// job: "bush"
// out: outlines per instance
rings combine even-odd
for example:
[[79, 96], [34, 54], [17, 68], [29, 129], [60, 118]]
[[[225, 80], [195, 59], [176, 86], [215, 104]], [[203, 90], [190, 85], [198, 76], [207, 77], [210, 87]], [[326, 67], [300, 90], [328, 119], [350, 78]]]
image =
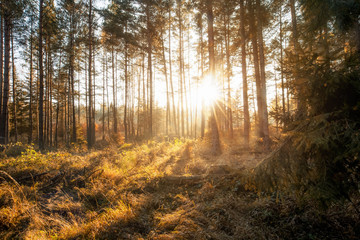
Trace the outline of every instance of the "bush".
[[6, 156], [9, 157], [17, 157], [22, 155], [22, 153], [27, 152], [25, 151], [29, 148], [32, 148], [32, 146], [24, 144], [20, 142], [16, 142], [18, 143], [12, 143], [4, 146], [5, 150], [3, 151]]

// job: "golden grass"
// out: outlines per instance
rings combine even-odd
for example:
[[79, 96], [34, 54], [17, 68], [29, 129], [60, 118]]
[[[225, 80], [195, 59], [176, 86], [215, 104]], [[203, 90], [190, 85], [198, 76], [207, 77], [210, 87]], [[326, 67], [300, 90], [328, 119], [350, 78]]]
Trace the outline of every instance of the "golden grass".
[[[0, 160], [0, 169], [12, 176], [13, 180], [5, 176], [0, 177], [0, 239], [160, 239], [242, 239], [285, 238], [307, 238], [306, 231], [301, 233], [301, 227], [305, 228], [307, 223], [315, 224], [312, 233], [320, 239], [327, 235], [318, 229], [322, 226], [328, 226], [344, 218], [354, 219], [341, 210], [338, 218], [331, 219], [328, 225], [323, 221], [318, 224], [313, 220], [314, 216], [307, 212], [303, 214], [304, 221], [298, 229], [290, 221], [292, 216], [297, 210], [293, 206], [291, 201], [283, 197], [278, 202], [278, 197], [259, 198], [254, 191], [256, 187], [243, 176], [236, 168], [251, 168], [256, 164], [251, 162], [249, 153], [232, 153], [236, 147], [231, 143], [224, 142], [223, 154], [215, 157], [210, 155], [206, 140], [202, 142], [190, 140], [177, 140], [170, 142], [151, 142], [142, 145], [130, 144], [110, 147], [85, 153], [53, 152], [41, 154], [30, 148], [20, 156]], [[228, 164], [232, 167], [228, 175], [210, 175], [209, 168], [221, 164]], [[348, 236], [356, 236], [356, 224], [338, 224], [337, 229], [326, 228], [336, 237], [335, 230], [351, 229]], [[172, 176], [178, 177], [179, 181], [167, 180]], [[281, 226], [272, 225], [277, 221], [283, 221]], [[253, 161], [260, 160], [253, 157]], [[200, 177], [191, 179], [195, 175]]]

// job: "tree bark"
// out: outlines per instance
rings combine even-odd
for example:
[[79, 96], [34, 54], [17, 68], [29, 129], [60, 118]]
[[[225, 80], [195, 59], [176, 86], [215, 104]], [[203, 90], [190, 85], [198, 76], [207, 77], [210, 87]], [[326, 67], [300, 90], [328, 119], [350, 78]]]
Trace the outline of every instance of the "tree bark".
[[242, 72], [243, 88], [243, 94], [244, 126], [244, 142], [245, 148], [249, 147], [250, 125], [249, 105], [248, 98], [248, 90], [247, 73], [246, 52], [246, 44], [245, 23], [245, 11], [244, 0], [240, 0], [240, 16], [241, 18], [240, 23], [241, 45]]
[[169, 51], [169, 74], [170, 80], [169, 78], [171, 91], [172, 100], [173, 118], [173, 125], [175, 130], [175, 134], [177, 135], [179, 134], [179, 130], [176, 116], [175, 99], [174, 95], [174, 91], [172, 75], [172, 66], [171, 47], [171, 8], [169, 4], [168, 14], [169, 14], [168, 18], [169, 24], [168, 30], [169, 34]]
[[189, 99], [188, 97], [189, 102], [188, 107], [189, 105], [188, 111], [189, 109], [190, 127], [190, 134], [191, 138], [193, 135], [192, 130], [193, 132], [193, 113], [192, 100], [192, 96], [191, 92], [192, 88], [191, 83], [191, 73], [190, 68], [191, 70], [190, 59], [190, 28], [191, 28], [190, 24], [190, 20], [188, 21], [187, 32], [187, 39], [188, 47], [187, 45], [188, 55], [188, 64], [187, 62], [188, 68], [188, 79], [189, 95]]
[[105, 51], [107, 50], [103, 49], [103, 77], [102, 94], [102, 140], [105, 140], [105, 68]]
[[146, 9], [147, 29], [147, 45], [148, 43], [147, 49], [148, 57], [149, 87], [149, 92], [150, 90], [149, 99], [149, 133], [151, 139], [153, 136], [153, 83], [152, 78], [153, 80], [152, 63], [152, 28], [150, 20], [150, 15], [151, 11], [149, 2], [147, 2]]
[[166, 84], [166, 133], [167, 137], [169, 133], [170, 112], [170, 108], [169, 91], [169, 82], [168, 77], [166, 60], [165, 55], [165, 49], [164, 40], [163, 36], [164, 32], [162, 29], [161, 43], [162, 51], [162, 59], [164, 67], [164, 72]]
[[[209, 61], [209, 71], [213, 78], [215, 78], [215, 63], [214, 42], [214, 38], [213, 23], [214, 19], [213, 12], [213, 0], [207, 0], [207, 9], [208, 31], [208, 39]], [[216, 111], [217, 104], [215, 102], [215, 104], [212, 108], [210, 120], [210, 124], [212, 133], [212, 148], [213, 154], [220, 154], [221, 152], [220, 142], [219, 137], [219, 133], [215, 115]]]
[[[146, 52], [142, 51], [142, 82], [143, 88], [142, 86], [143, 92], [143, 96], [142, 100], [143, 108], [143, 119], [146, 120], [147, 109], [146, 100], [146, 94], [145, 77], [145, 53]], [[145, 126], [146, 128], [146, 121], [143, 121], [143, 135], [145, 136], [146, 131]]]
[[297, 107], [296, 116], [298, 117], [306, 115], [306, 104], [303, 97], [300, 97], [301, 96], [303, 91], [303, 87], [301, 85], [298, 81], [298, 74], [299, 70], [297, 65], [299, 61], [299, 51], [300, 49], [298, 39], [297, 21], [295, 5], [295, 0], [289, 0], [291, 14], [292, 30], [292, 40], [295, 58], [295, 70], [294, 74], [295, 82], [295, 87], [299, 97], [297, 98]]
[[105, 69], [106, 67], [106, 92], [107, 100], [106, 98], [107, 106], [107, 125], [108, 135], [110, 135], [110, 111], [109, 94], [109, 90], [108, 73], [108, 56], [106, 52]]
[[[200, 61], [201, 75], [201, 79], [204, 80], [204, 59], [203, 40], [203, 30], [202, 19], [202, 14], [200, 13], [201, 15], [198, 17], [200, 17], [199, 21], [200, 39]], [[201, 99], [201, 114], [200, 133], [201, 138], [204, 138], [205, 130], [205, 108], [204, 99]]]
[[14, 132], [15, 142], [19, 141], [18, 140], [18, 136], [17, 121], [17, 110], [16, 91], [16, 74], [14, 58], [14, 49], [13, 32], [13, 28], [11, 31], [11, 39], [12, 63], [12, 77], [13, 83], [12, 81], [13, 99], [13, 112], [14, 110], [13, 116]]
[[28, 143], [30, 144], [32, 141], [33, 124], [32, 109], [32, 98], [33, 92], [32, 94], [33, 75], [33, 25], [32, 27], [33, 21], [31, 18], [31, 24], [30, 43], [30, 67], [29, 86], [29, 129]]
[[181, 0], [179, 0], [177, 1], [178, 7], [178, 17], [179, 37], [179, 75], [180, 95], [180, 109], [181, 129], [181, 136], [184, 137], [185, 135], [185, 129], [184, 110], [184, 100], [183, 77], [183, 62], [182, 57], [183, 59], [182, 52], [183, 54], [182, 45], [182, 15], [181, 9], [182, 5]]
[[[117, 132], [117, 122], [116, 95], [116, 85], [115, 72], [114, 53], [114, 47], [112, 46], [111, 54], [112, 60], [112, 73], [113, 91], [113, 129], [115, 135]], [[124, 116], [125, 132], [126, 135], [126, 125], [127, 127], [126, 120], [126, 116], [127, 108], [126, 110], [127, 104], [127, 61], [126, 56], [125, 58], [125, 111]], [[125, 56], [128, 55], [125, 52]]]
[[129, 133], [128, 118], [127, 114], [128, 110], [128, 90], [129, 92], [128, 86], [129, 82], [128, 77], [128, 54], [127, 43], [125, 43], [125, 70], [124, 68], [125, 74], [125, 95], [124, 112], [124, 123], [125, 137], [125, 141], [127, 141], [129, 136], [128, 131]]
[[169, 72], [171, 93], [172, 99], [173, 117], [173, 124], [175, 131], [176, 135], [178, 135], [179, 131], [178, 125], [176, 119], [177, 121], [176, 114], [175, 101], [173, 84], [172, 73], [172, 66], [171, 47], [171, 8], [169, 4], [169, 10], [168, 8], [169, 15], [168, 19], [169, 23], [169, 30], [168, 28], [169, 36]]
[[[0, 15], [0, 117], [1, 115], [2, 110], [3, 92], [3, 55], [4, 57], [3, 52], [4, 48], [3, 47], [3, 36], [4, 30], [3, 26], [4, 24], [4, 20], [3, 16]], [[1, 134], [0, 137], [1, 138]], [[1, 139], [0, 140], [1, 142]]]
[[230, 138], [233, 138], [233, 130], [232, 111], [231, 91], [231, 72], [230, 53], [230, 17], [227, 13], [226, 18], [226, 28], [225, 32], [226, 32], [225, 38], [226, 58], [227, 70], [226, 68], [227, 82], [228, 86], [227, 87], [227, 107], [228, 111], [227, 115], [229, 131]]
[[38, 45], [39, 51], [39, 75], [40, 73], [39, 82], [39, 98], [38, 102], [39, 120], [38, 119], [39, 125], [39, 137], [38, 135], [39, 141], [39, 147], [42, 151], [44, 149], [44, 145], [43, 122], [43, 106], [44, 90], [43, 61], [43, 28], [42, 24], [43, 16], [43, 0], [40, 0], [39, 11], [39, 47]]
[[265, 62], [265, 57], [263, 43], [264, 45], [263, 34], [262, 19], [260, 5], [260, 0], [256, 0], [256, 10], [257, 20], [258, 24], [257, 25], [259, 53], [260, 61], [259, 60], [260, 66], [260, 72], [261, 88], [262, 112], [261, 110], [262, 116], [262, 121], [261, 128], [263, 133], [265, 148], [269, 147], [270, 142], [269, 133], [268, 119], [267, 100], [267, 95], [266, 90], [267, 92], [266, 83]]
[[70, 31], [70, 50], [70, 69], [71, 89], [71, 93], [72, 121], [72, 135], [71, 140], [74, 144], [75, 143], [77, 139], [76, 126], [76, 121], [75, 106], [75, 102], [74, 75], [75, 60], [74, 45], [74, 33], [75, 29], [74, 22], [75, 22], [74, 17], [74, 13], [75, 9], [73, 7], [72, 12], [71, 21], [70, 26], [71, 24]]
[[[58, 145], [58, 125], [59, 117], [60, 105], [60, 101], [61, 97], [59, 95], [57, 101], [56, 113], [55, 130], [55, 146], [57, 149]], [[58, 83], [57, 87], [59, 91], [60, 88], [60, 84], [61, 68], [61, 63], [62, 53], [60, 50], [59, 59], [58, 77]]]
[[282, 5], [280, 8], [280, 28], [279, 32], [280, 42], [280, 62], [281, 80], [282, 98], [282, 112], [284, 117], [285, 117], [286, 109], [285, 104], [286, 106], [285, 97], [285, 93], [284, 78], [283, 61], [283, 35], [282, 18]]
[[91, 149], [93, 145], [94, 139], [92, 138], [93, 136], [93, 128], [92, 130], [93, 122], [93, 112], [92, 108], [93, 104], [92, 99], [93, 101], [92, 92], [92, 0], [90, 0], [89, 8], [88, 23], [89, 27], [88, 42], [89, 46], [88, 53], [89, 51], [88, 62], [89, 62], [88, 67], [88, 92], [89, 96], [88, 101], [89, 101], [88, 108], [88, 118], [87, 135], [88, 149]]
[[255, 24], [255, 20], [254, 7], [250, 1], [249, 3], [249, 21], [253, 51], [254, 66], [256, 83], [257, 107], [258, 105], [258, 122], [257, 126], [258, 130], [258, 135], [261, 139], [262, 138], [264, 137], [264, 133], [262, 128], [263, 124], [263, 106], [262, 91], [261, 89], [262, 87], [260, 74], [259, 57], [258, 47], [256, 26]]

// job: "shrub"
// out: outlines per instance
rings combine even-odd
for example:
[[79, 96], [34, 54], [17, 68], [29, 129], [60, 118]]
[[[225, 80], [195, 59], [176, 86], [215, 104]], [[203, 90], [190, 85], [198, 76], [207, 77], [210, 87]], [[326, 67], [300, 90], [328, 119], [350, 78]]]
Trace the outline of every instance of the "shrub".
[[24, 143], [18, 142], [16, 143], [12, 143], [5, 146], [5, 148], [4, 152], [7, 157], [16, 157], [20, 156], [29, 148], [33, 148], [32, 146], [23, 144]]

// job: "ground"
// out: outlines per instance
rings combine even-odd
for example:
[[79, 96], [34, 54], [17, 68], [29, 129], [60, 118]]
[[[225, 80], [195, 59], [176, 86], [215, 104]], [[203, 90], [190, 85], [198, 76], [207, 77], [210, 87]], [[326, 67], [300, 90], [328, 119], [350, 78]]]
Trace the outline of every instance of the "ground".
[[89, 152], [76, 151], [52, 152], [41, 154], [28, 147], [20, 156], [14, 157], [3, 155], [0, 165], [0, 239], [7, 239], [243, 239], [356, 239], [360, 232], [356, 214], [337, 204], [325, 211], [308, 202], [299, 203], [290, 197], [277, 194], [265, 194], [257, 191], [247, 179], [249, 175], [266, 154], [256, 149], [244, 150], [239, 143], [223, 143], [223, 153], [217, 156], [210, 155], [207, 141], [177, 140], [170, 142], [150, 142], [141, 145], [133, 144], [116, 145]]

